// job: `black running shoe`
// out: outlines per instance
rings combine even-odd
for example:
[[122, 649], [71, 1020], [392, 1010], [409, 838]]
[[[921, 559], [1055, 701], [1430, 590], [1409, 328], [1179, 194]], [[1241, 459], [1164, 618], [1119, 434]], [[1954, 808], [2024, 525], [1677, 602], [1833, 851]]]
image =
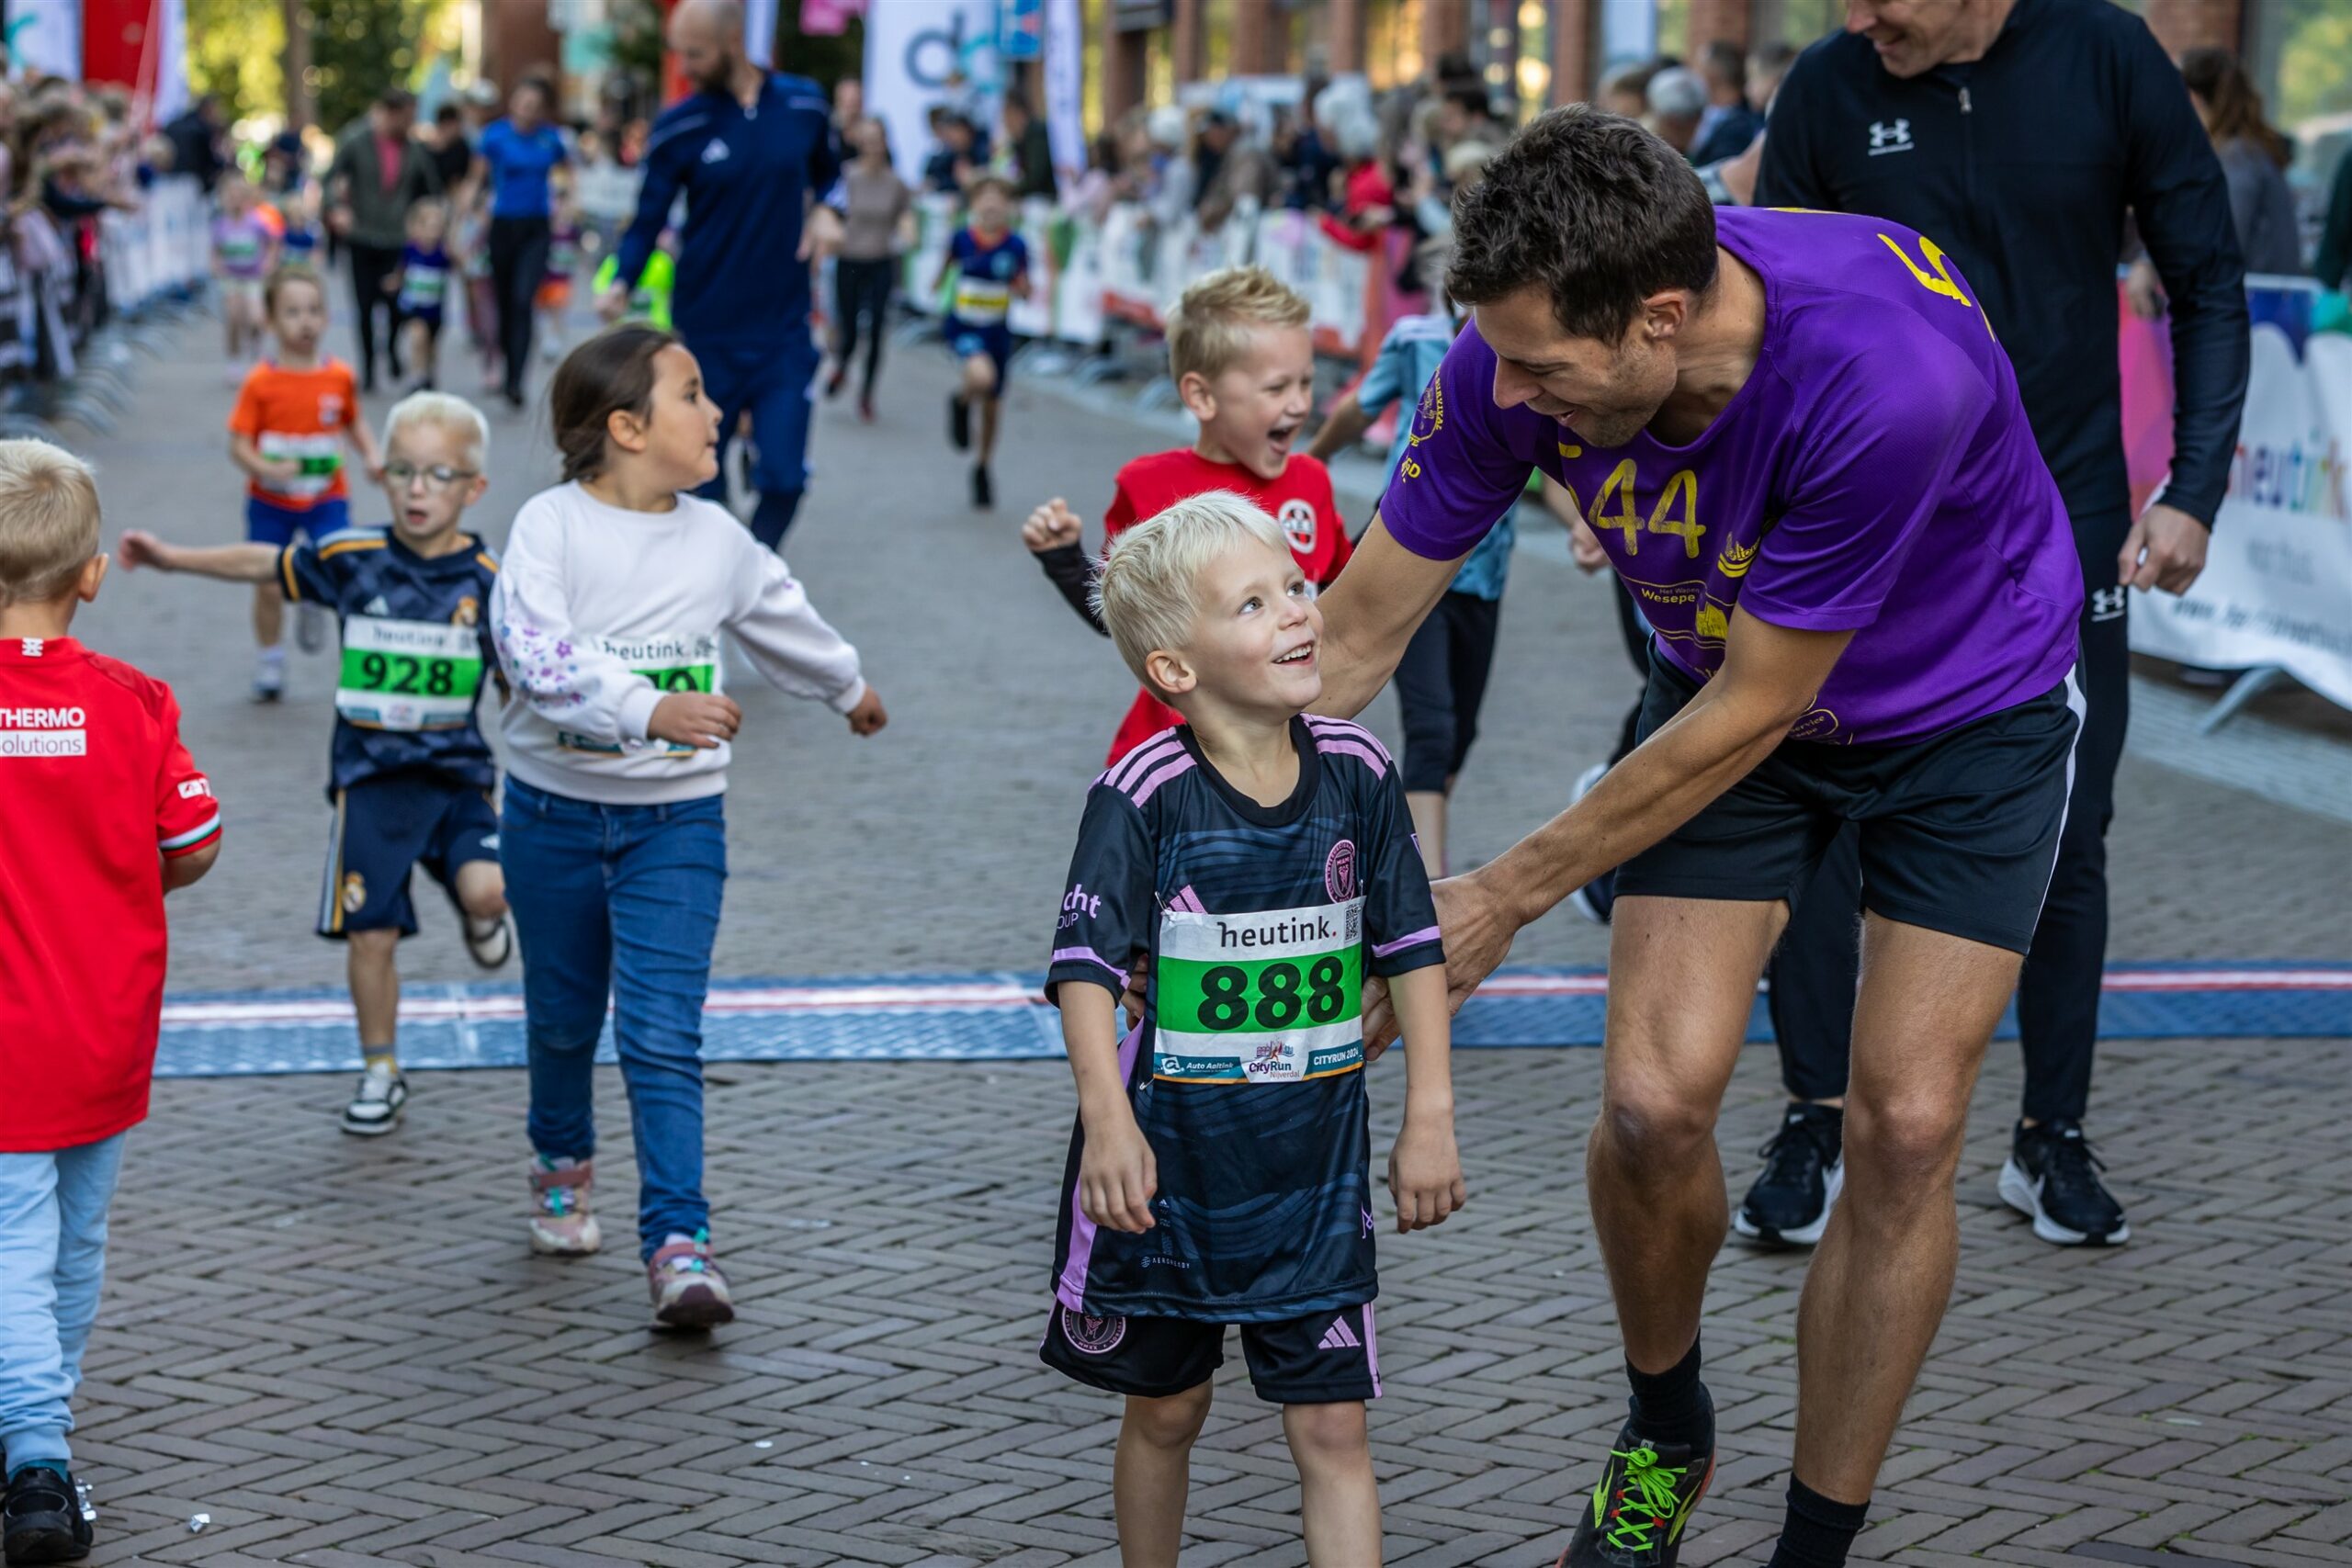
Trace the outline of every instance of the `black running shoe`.
[[5, 1522], [5, 1560], [8, 1565], [57, 1563], [78, 1561], [87, 1555], [95, 1540], [92, 1522], [69, 1475], [42, 1464], [31, 1464], [19, 1471], [7, 1483], [4, 1502], [0, 1502], [0, 1522]]
[[968, 450], [970, 444], [970, 415], [969, 405], [962, 396], [951, 394], [948, 402], [949, 435], [952, 446], [957, 451]]
[[1554, 1568], [1674, 1568], [1686, 1523], [1711, 1480], [1714, 1462], [1710, 1409], [1703, 1442], [1675, 1444], [1650, 1441], [1638, 1435], [1634, 1421], [1625, 1423], [1570, 1544]]
[[2129, 1241], [2131, 1229], [2120, 1203], [2105, 1188], [2098, 1173], [2104, 1168], [2077, 1122], [2054, 1120], [2030, 1128], [2019, 1124], [2014, 1134], [2012, 1154], [2000, 1173], [1997, 1189], [2004, 1202], [2032, 1219], [2034, 1235], [2045, 1241], [2059, 1246], [2115, 1246]]
[[971, 475], [972, 504], [977, 509], [987, 510], [993, 508], [993, 494], [990, 475], [985, 465], [974, 465]]
[[1736, 1231], [1744, 1237], [1777, 1246], [1812, 1246], [1819, 1241], [1842, 1186], [1842, 1110], [1833, 1107], [1792, 1102], [1780, 1129], [1758, 1151], [1765, 1164], [1733, 1219]]

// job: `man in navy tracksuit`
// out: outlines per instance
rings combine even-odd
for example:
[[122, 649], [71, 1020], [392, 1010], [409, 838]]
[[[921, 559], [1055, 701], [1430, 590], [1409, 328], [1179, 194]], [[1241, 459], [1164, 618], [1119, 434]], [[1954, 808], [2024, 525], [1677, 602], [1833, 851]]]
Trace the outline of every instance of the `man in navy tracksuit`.
[[[2185, 592], [2199, 576], [2233, 457], [2250, 362], [2248, 314], [2224, 176], [2177, 71], [2137, 16], [2101, 0], [1851, 0], [1846, 31], [1810, 47], [1785, 76], [1770, 114], [1756, 201], [1878, 216], [1920, 231], [1948, 251], [2012, 361], [2030, 423], [2071, 515], [2086, 590], [2078, 673], [2086, 705], [2068, 817], [2018, 998], [2027, 1089], [2000, 1194], [2053, 1244], [2116, 1245], [2130, 1236], [2123, 1209], [2104, 1188], [2082, 1129], [2090, 1083], [2108, 920], [2104, 840], [2129, 710], [2128, 589]], [[1749, 1237], [1807, 1244], [1819, 1236], [1835, 1184], [1856, 973], [1857, 866], [1849, 832], [1795, 911], [1771, 973], [1771, 1005], [1792, 1106], [1736, 1224]], [[2115, 281], [2128, 210], [2165, 287], [2177, 385], [2172, 468], [2155, 503], [2132, 515], [2121, 440]]]
[[810, 255], [837, 239], [837, 216], [812, 202], [833, 185], [841, 163], [829, 103], [815, 82], [766, 71], [744, 54], [742, 9], [737, 0], [684, 0], [671, 17], [670, 41], [696, 92], [662, 113], [648, 141], [638, 215], [617, 246], [616, 279], [598, 303], [608, 321], [621, 315], [681, 190], [686, 197], [673, 308], [674, 324], [698, 359], [707, 391], [721, 411], [720, 475], [701, 493], [724, 502], [726, 447], [743, 412], [752, 415], [755, 451], [751, 478], [759, 497], [751, 530], [774, 549], [792, 521], [807, 485], [807, 438], [820, 352], [810, 327]]

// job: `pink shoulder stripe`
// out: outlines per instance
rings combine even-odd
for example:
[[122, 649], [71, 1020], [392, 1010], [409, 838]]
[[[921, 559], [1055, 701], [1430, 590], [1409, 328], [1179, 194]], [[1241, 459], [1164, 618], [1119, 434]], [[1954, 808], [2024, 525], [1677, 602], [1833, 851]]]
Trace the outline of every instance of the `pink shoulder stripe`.
[[1180, 746], [1173, 757], [1165, 761], [1134, 785], [1129, 792], [1136, 805], [1141, 807], [1159, 788], [1194, 768], [1196, 762], [1191, 752]]
[[1166, 761], [1172, 750], [1182, 750], [1182, 740], [1172, 728], [1138, 745], [1104, 773], [1102, 780], [1130, 793], [1136, 780], [1158, 762]]

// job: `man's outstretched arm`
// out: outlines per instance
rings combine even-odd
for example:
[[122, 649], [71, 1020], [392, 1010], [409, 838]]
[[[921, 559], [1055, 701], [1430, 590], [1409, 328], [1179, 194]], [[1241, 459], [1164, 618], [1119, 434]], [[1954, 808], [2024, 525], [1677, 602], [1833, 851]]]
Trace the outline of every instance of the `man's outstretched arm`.
[[1313, 708], [1317, 714], [1351, 718], [1366, 707], [1392, 675], [1410, 638], [1450, 584], [1461, 560], [1431, 561], [1397, 544], [1377, 513], [1340, 576], [1320, 596], [1324, 623], [1323, 645], [1317, 660], [1323, 675], [1323, 694]]

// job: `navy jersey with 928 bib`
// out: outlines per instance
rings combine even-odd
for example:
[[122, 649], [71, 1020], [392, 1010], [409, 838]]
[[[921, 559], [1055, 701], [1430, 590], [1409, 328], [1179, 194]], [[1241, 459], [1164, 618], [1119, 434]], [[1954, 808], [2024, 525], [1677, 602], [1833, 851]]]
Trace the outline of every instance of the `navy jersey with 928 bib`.
[[1309, 716], [1292, 721], [1301, 770], [1291, 798], [1269, 808], [1233, 789], [1204, 759], [1190, 728], [1172, 728], [1136, 748], [1097, 781], [1090, 794], [1057, 932], [1047, 987], [1065, 1006], [1104, 1006], [1140, 953], [1153, 960], [1145, 1018], [1120, 1047], [1131, 1106], [1158, 1163], [1153, 1229], [1137, 1236], [1095, 1227], [1076, 1201], [1083, 1128], [1072, 1136], [1058, 1225], [1054, 1289], [1063, 1304], [1089, 1314], [1159, 1316], [1227, 1323], [1275, 1321], [1372, 1300], [1377, 1292], [1361, 1018], [1363, 975], [1391, 976], [1442, 962], [1434, 908], [1393, 762], [1371, 733], [1351, 723]]
[[429, 559], [413, 552], [389, 527], [356, 527], [287, 547], [280, 553], [277, 580], [288, 601], [328, 606], [340, 619], [342, 645], [328, 797], [377, 775], [406, 769], [428, 769], [485, 791], [495, 784], [495, 763], [476, 714], [481, 680], [497, 668], [484, 614], [499, 567], [496, 558], [473, 536], [463, 536], [463, 547]]

